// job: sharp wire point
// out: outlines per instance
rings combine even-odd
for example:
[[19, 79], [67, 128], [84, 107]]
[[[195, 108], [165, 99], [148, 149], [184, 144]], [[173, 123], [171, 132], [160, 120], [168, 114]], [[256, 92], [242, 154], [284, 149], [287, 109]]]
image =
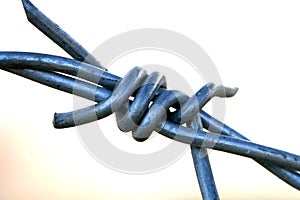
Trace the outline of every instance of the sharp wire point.
[[226, 97], [231, 97], [235, 96], [239, 89], [240, 88], [234, 87], [232, 88], [226, 88]]
[[[136, 67], [131, 70], [122, 78], [110, 73], [89, 53], [78, 43], [34, 6], [29, 0], [21, 0], [28, 19], [31, 23], [73, 57], [75, 60], [57, 56], [37, 53], [15, 52], [0, 52], [0, 69], [23, 77], [47, 86], [94, 101], [96, 105], [65, 113], [55, 113], [53, 121], [54, 128], [64, 128], [77, 126], [101, 119], [116, 112], [118, 127], [127, 131], [132, 131], [133, 138], [139, 141], [148, 140], [153, 130], [171, 139], [190, 145], [195, 169], [202, 196], [204, 200], [219, 199], [218, 193], [207, 153], [207, 148], [213, 149], [251, 158], [265, 168], [291, 186], [300, 190], [300, 156], [280, 150], [254, 143], [230, 127], [214, 118], [202, 110], [206, 103], [215, 97], [233, 97], [239, 89], [220, 86], [216, 87], [214, 83], [209, 83], [204, 86], [194, 95], [190, 97], [179, 91], [166, 89], [166, 79], [157, 73], [147, 74], [145, 70]], [[174, 113], [167, 112], [170, 107], [177, 109]], [[130, 97], [135, 97], [131, 101]], [[185, 122], [187, 126], [182, 126]]]
[[68, 34], [55, 23], [45, 15], [28, 0], [22, 0], [23, 5], [28, 21], [43, 33], [50, 39], [69, 54], [71, 56], [75, 59], [83, 62], [91, 64], [100, 68], [107, 71], [107, 69], [91, 54], [85, 49]]

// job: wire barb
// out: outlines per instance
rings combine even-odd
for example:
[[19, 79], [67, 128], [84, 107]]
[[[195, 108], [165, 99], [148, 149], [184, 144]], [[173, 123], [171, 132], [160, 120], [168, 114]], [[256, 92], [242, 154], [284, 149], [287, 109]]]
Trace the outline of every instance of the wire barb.
[[[207, 114], [202, 109], [213, 97], [233, 97], [239, 89], [222, 86], [216, 86], [212, 83], [208, 83], [191, 97], [179, 91], [173, 90], [167, 90], [166, 78], [158, 72], [148, 73], [143, 69], [136, 67], [129, 71], [124, 78], [119, 77], [110, 73], [86, 50], [40, 11], [28, 0], [22, 0], [23, 5], [28, 19], [31, 23], [72, 56], [75, 60], [52, 55], [21, 52], [0, 52], [0, 69], [10, 72], [50, 87], [94, 101], [95, 105], [66, 113], [55, 113], [53, 123], [55, 128], [66, 128], [80, 125], [101, 119], [115, 112], [119, 129], [125, 132], [131, 131], [134, 139], [141, 142], [149, 138], [152, 132], [155, 131], [171, 139], [191, 145], [192, 154], [197, 177], [203, 199], [219, 199], [206, 148], [223, 151], [251, 158], [288, 184], [300, 191], [300, 156], [276, 149], [250, 142], [248, 139], [233, 129]], [[169, 112], [170, 107], [176, 108], [176, 112]], [[135, 97], [131, 101], [130, 97]]]
[[56, 24], [53, 22], [33, 5], [29, 0], [22, 0], [22, 2], [28, 21], [34, 25], [36, 27], [43, 33], [53, 41], [75, 59], [84, 62], [91, 64], [105, 70], [107, 69], [103, 66], [101, 64], [97, 59], [86, 50], [78, 43], [68, 34]]

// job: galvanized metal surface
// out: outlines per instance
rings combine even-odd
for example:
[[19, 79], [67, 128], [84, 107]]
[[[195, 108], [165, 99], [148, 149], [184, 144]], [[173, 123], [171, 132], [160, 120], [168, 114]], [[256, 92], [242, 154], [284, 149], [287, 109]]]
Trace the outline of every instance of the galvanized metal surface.
[[[133, 68], [123, 79], [110, 73], [91, 55], [79, 44], [40, 11], [28, 0], [22, 0], [27, 16], [29, 21], [74, 58], [75, 60], [51, 55], [21, 52], [0, 52], [0, 69], [7, 71], [59, 90], [80, 96], [96, 102], [93, 106], [66, 113], [56, 113], [53, 122], [54, 127], [59, 128], [73, 127], [101, 119], [116, 112], [118, 127], [123, 131], [132, 131], [133, 138], [138, 141], [143, 141], [149, 138], [153, 130], [169, 138], [191, 145], [193, 159], [196, 172], [203, 199], [219, 199], [207, 153], [206, 148], [210, 148], [251, 158], [288, 184], [299, 190], [300, 186], [300, 177], [298, 172], [300, 168], [300, 156], [276, 149], [250, 142], [247, 138], [203, 111], [201, 109], [206, 103], [214, 97], [233, 97], [238, 89], [221, 86], [215, 86], [212, 82], [204, 86], [191, 98], [179, 91], [166, 89], [166, 81], [163, 75], [155, 72], [148, 75], [146, 71], [138, 67]], [[175, 113], [168, 112], [170, 106], [177, 109]], [[128, 98], [133, 96], [136, 98], [132, 101]], [[186, 122], [186, 127], [180, 126]], [[203, 131], [204, 128], [210, 132]]]

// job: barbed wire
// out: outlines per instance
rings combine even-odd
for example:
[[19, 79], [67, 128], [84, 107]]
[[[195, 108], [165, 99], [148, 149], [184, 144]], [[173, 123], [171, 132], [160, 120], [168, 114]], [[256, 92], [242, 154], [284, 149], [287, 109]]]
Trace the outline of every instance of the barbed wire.
[[[66, 113], [55, 113], [53, 122], [54, 128], [67, 128], [81, 125], [101, 119], [115, 113], [119, 130], [126, 132], [131, 131], [134, 139], [141, 142], [149, 138], [152, 132], [155, 131], [171, 139], [190, 145], [197, 177], [203, 199], [219, 199], [206, 148], [218, 150], [251, 158], [288, 184], [300, 191], [300, 156], [276, 149], [250, 142], [248, 139], [233, 129], [214, 118], [202, 110], [202, 107], [214, 97], [231, 97], [235, 95], [238, 89], [221, 86], [209, 83], [202, 87], [194, 96], [190, 97], [180, 91], [167, 89], [165, 77], [158, 72], [148, 73], [137, 66], [131, 70], [122, 78], [108, 72], [106, 68], [93, 56], [57, 25], [47, 17], [28, 0], [22, 0], [27, 17], [31, 23], [74, 58], [70, 59], [52, 55], [24, 52], [0, 52], [0, 69], [7, 71], [53, 88], [91, 100], [96, 102], [95, 105]], [[176, 108], [174, 112], [169, 111], [169, 107]], [[132, 101], [130, 97], [134, 97]]]

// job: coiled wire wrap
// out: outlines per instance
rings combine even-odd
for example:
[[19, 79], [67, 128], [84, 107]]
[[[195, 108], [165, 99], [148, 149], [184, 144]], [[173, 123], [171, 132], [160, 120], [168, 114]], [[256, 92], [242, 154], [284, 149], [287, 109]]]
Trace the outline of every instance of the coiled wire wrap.
[[[192, 97], [196, 100], [188, 100], [188, 96], [179, 91], [174, 90], [165, 92], [159, 95], [153, 100], [155, 94], [160, 87], [166, 84], [165, 77], [156, 72], [152, 73], [148, 76], [145, 71], [140, 68], [135, 67], [119, 82], [109, 98], [95, 105], [67, 113], [55, 114], [53, 123], [56, 128], [65, 128], [80, 125], [104, 118], [113, 113], [116, 112], [119, 129], [125, 132], [132, 131], [133, 138], [139, 141], [143, 141], [149, 138], [150, 134], [155, 130], [158, 131], [160, 125], [167, 117], [167, 110], [172, 106], [179, 103], [188, 102], [183, 104], [184, 116], [184, 123], [190, 120], [197, 112], [197, 108], [202, 107], [206, 104], [208, 100], [214, 96], [225, 97], [233, 96], [236, 93], [237, 89], [228, 88], [221, 86], [215, 88], [214, 84], [210, 83], [197, 93], [203, 94], [203, 90], [211, 91], [198, 102], [197, 96]], [[178, 110], [173, 118], [174, 119], [180, 120], [181, 110]], [[129, 106], [129, 99], [136, 91], [136, 95], [133, 102]], [[191, 108], [191, 101], [196, 104], [193, 111], [191, 111], [187, 108]], [[153, 103], [150, 108], [149, 103], [153, 101]], [[137, 92], [137, 88], [141, 88]]]
[[[250, 142], [247, 138], [223, 123], [215, 119], [201, 109], [212, 97], [229, 97], [234, 95], [238, 89], [220, 86], [216, 87], [214, 84], [210, 83], [201, 88], [195, 95], [190, 98], [183, 93], [175, 90], [170, 91], [166, 89], [166, 79], [157, 72], [147, 75], [145, 71], [137, 67], [132, 69], [123, 79], [110, 73], [87, 51], [64, 31], [41, 12], [29, 0], [22, 0], [23, 5], [29, 21], [74, 58], [75, 60], [54, 56], [42, 54], [19, 52], [0, 52], [0, 69], [10, 72], [56, 89], [77, 95], [96, 102], [95, 105], [68, 113], [55, 114], [53, 123], [56, 128], [66, 128], [94, 121], [105, 117], [115, 112], [119, 128], [123, 131], [131, 131], [135, 140], [140, 141], [146, 140], [154, 130], [169, 138], [191, 145], [193, 159], [203, 199], [219, 199], [207, 154], [206, 147], [252, 158], [275, 175], [296, 189], [300, 190], [300, 177], [298, 172], [300, 168], [300, 156]], [[174, 107], [176, 112], [170, 112], [168, 107]], [[202, 128], [206, 129], [211, 132], [205, 132]], [[186, 122], [186, 127], [180, 126]], [[134, 97], [133, 101], [128, 97]]]
[[[56, 114], [54, 120], [54, 125], [58, 128], [69, 127], [95, 120], [108, 115], [115, 111], [117, 107], [124, 104], [118, 103], [114, 103], [113, 99], [116, 99], [117, 93], [115, 95], [106, 88], [114, 88], [118, 83], [121, 84], [120, 77], [114, 75], [90, 65], [70, 59], [54, 56], [42, 54], [18, 52], [0, 52], [0, 68], [63, 91], [71, 93], [99, 102], [94, 106], [82, 109], [83, 110], [60, 114]], [[289, 153], [249, 142], [246, 138], [227, 126], [213, 118], [200, 109], [200, 111], [203, 127], [214, 132], [195, 131], [187, 127], [178, 126], [182, 123], [188, 122], [188, 114], [197, 112], [208, 100], [214, 96], [220, 96], [213, 84], [208, 84], [189, 99], [182, 93], [178, 91], [168, 91], [163, 88], [158, 89], [155, 94], [156, 101], [158, 101], [160, 96], [165, 95], [161, 99], [159, 103], [167, 96], [168, 102], [163, 102], [164, 105], [170, 105], [182, 102], [182, 106], [173, 114], [167, 117], [168, 120], [162, 122], [154, 130], [170, 138], [196, 146], [206, 148], [211, 148], [249, 157], [253, 158], [264, 165], [268, 169], [286, 182], [299, 189], [299, 175], [295, 170], [300, 170], [300, 157]], [[128, 79], [125, 83], [130, 83], [129, 77], [138, 77], [142, 80], [146, 73], [139, 68], [135, 68], [127, 74]], [[118, 118], [126, 113], [123, 108], [118, 115]], [[77, 75], [79, 79], [63, 75], [63, 73], [73, 76]], [[91, 83], [96, 83], [103, 86], [102, 88]], [[88, 115], [87, 119], [82, 118], [82, 115]], [[89, 118], [89, 113], [93, 113], [93, 116]], [[128, 90], [129, 94], [135, 91]], [[189, 103], [183, 104], [186, 99]], [[213, 132], [221, 133], [222, 135], [215, 134]], [[205, 96], [206, 92], [210, 94]], [[136, 87], [130, 86], [131, 89]]]

